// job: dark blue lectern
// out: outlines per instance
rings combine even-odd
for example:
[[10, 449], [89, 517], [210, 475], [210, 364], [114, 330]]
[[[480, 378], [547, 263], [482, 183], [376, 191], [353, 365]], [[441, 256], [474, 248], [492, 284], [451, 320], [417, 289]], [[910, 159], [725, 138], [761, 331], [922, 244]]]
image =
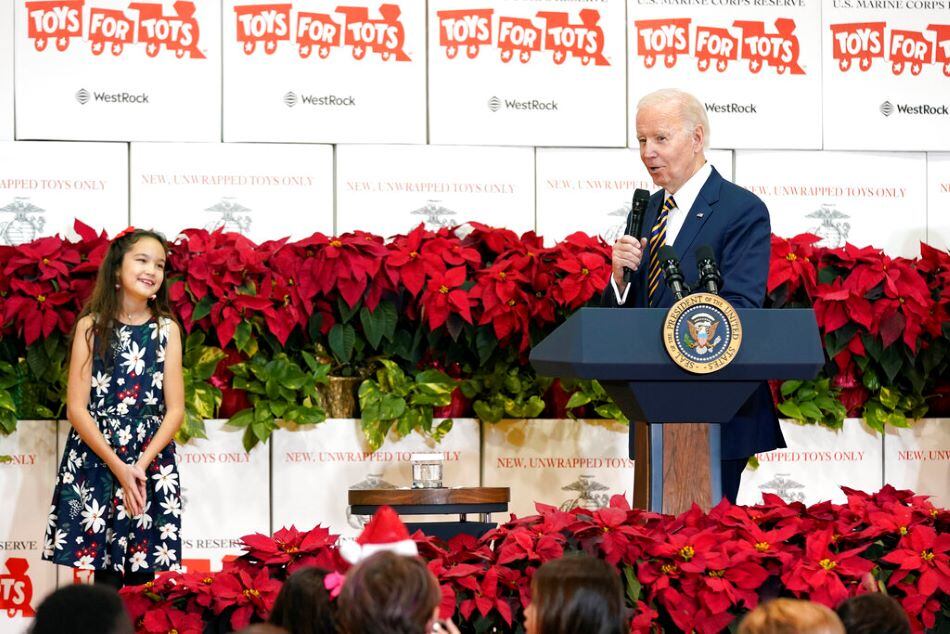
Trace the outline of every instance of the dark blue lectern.
[[598, 379], [631, 422], [636, 470], [634, 503], [638, 506], [659, 512], [675, 513], [686, 509], [693, 501], [707, 508], [721, 500], [719, 433], [709, 425], [729, 421], [762, 381], [773, 379], [814, 379], [825, 360], [814, 312], [810, 309], [737, 309], [743, 331], [741, 348], [731, 363], [717, 372], [701, 375], [689, 373], [674, 364], [663, 345], [662, 330], [668, 309], [582, 308], [534, 348], [529, 358], [538, 373], [552, 377]]

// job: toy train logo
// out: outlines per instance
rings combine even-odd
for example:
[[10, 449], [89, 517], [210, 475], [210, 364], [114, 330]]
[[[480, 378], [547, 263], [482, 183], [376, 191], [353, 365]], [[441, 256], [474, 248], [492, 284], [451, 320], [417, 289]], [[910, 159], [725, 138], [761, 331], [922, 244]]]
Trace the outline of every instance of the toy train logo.
[[920, 74], [924, 66], [942, 64], [943, 75], [950, 77], [950, 25], [930, 24], [925, 31], [894, 29], [887, 31], [885, 21], [856, 23], [834, 24], [830, 26], [832, 37], [832, 54], [842, 72], [847, 72], [854, 64], [862, 72], [869, 71], [875, 59], [890, 61], [893, 75], [901, 75], [907, 68], [914, 77]]
[[437, 12], [439, 39], [439, 45], [444, 48], [447, 59], [455, 59], [463, 49], [467, 58], [476, 59], [483, 48], [497, 48], [502, 61], [506, 63], [516, 59], [521, 63], [528, 63], [536, 53], [550, 52], [552, 61], [560, 66], [570, 58], [578, 59], [582, 65], [610, 66], [608, 59], [603, 55], [605, 40], [603, 29], [598, 24], [601, 18], [600, 12], [593, 9], [583, 9], [578, 12], [578, 21], [572, 21], [569, 12], [538, 11], [533, 18], [496, 15], [493, 9], [456, 9]]
[[643, 58], [644, 67], [651, 68], [662, 58], [666, 68], [673, 68], [681, 56], [692, 56], [696, 58], [698, 70], [704, 72], [714, 67], [718, 72], [724, 72], [731, 62], [746, 61], [750, 72], [757, 73], [767, 66], [773, 67], [780, 74], [803, 75], [806, 71], [799, 65], [800, 43], [794, 32], [796, 27], [795, 21], [789, 18], [777, 18], [774, 23], [775, 31], [769, 31], [763, 21], [738, 20], [733, 22], [732, 30], [723, 27], [696, 25], [691, 39], [691, 18], [635, 20], [637, 55]]
[[187, 1], [177, 1], [172, 4], [173, 13], [166, 14], [162, 3], [131, 2], [127, 10], [84, 7], [85, 0], [44, 0], [26, 2], [27, 36], [32, 40], [37, 51], [43, 52], [52, 42], [58, 51], [67, 51], [72, 40], [86, 38], [94, 55], [100, 55], [107, 49], [115, 56], [121, 55], [127, 45], [142, 44], [148, 57], [156, 57], [163, 49], [174, 53], [176, 57], [205, 58], [204, 54], [198, 49], [200, 30], [198, 21], [195, 17], [195, 3]]
[[379, 17], [372, 17], [369, 7], [351, 6], [337, 6], [333, 14], [294, 10], [290, 3], [235, 6], [236, 38], [247, 55], [253, 54], [260, 45], [266, 55], [273, 54], [281, 42], [294, 43], [301, 58], [309, 58], [315, 50], [319, 58], [326, 59], [334, 48], [348, 47], [354, 59], [361, 60], [370, 52], [385, 60], [412, 61], [405, 51], [405, 29], [400, 19], [401, 9], [397, 4], [381, 4], [377, 12]]
[[35, 613], [31, 605], [33, 590], [31, 580], [28, 574], [29, 564], [28, 559], [16, 557], [9, 557], [4, 564], [8, 574], [0, 574], [0, 612], [6, 612], [7, 618], [12, 618], [19, 613], [23, 617], [32, 617]]

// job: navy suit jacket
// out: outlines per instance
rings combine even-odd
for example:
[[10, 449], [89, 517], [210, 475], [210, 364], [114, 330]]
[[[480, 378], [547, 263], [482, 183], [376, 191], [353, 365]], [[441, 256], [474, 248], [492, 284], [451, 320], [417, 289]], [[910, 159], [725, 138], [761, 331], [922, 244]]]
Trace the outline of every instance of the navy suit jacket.
[[[672, 246], [680, 259], [682, 271], [687, 284], [694, 288], [698, 279], [695, 251], [698, 246], [707, 245], [713, 249], [723, 280], [720, 295], [737, 308], [761, 308], [765, 297], [770, 255], [770, 223], [767, 207], [756, 195], [724, 179], [714, 168], [702, 187]], [[721, 425], [721, 447], [723, 460], [746, 458], [760, 452], [786, 446], [778, 422], [768, 385], [764, 382], [740, 409], [734, 419]], [[651, 252], [648, 245], [639, 268], [631, 277], [631, 286], [623, 307], [645, 307], [647, 303], [647, 277]], [[665, 192], [661, 190], [651, 196], [644, 217], [644, 233], [648, 235], [657, 218]], [[654, 303], [654, 307], [669, 308], [674, 302], [673, 294], [663, 281], [662, 277]], [[618, 306], [612, 285], [607, 286], [601, 304], [608, 306]]]

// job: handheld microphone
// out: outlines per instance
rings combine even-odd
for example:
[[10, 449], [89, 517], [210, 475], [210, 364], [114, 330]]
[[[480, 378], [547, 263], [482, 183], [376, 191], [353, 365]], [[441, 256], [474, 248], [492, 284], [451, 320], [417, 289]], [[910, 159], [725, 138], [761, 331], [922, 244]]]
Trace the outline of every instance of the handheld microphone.
[[[631, 211], [628, 215], [628, 221], [625, 232], [626, 235], [630, 235], [638, 240], [643, 236], [643, 222], [646, 208], [649, 200], [650, 194], [649, 190], [637, 188], [634, 192]], [[632, 271], [625, 266], [623, 279], [624, 285], [629, 284]]]
[[717, 295], [722, 284], [722, 279], [721, 274], [715, 261], [714, 253], [711, 247], [706, 244], [697, 248], [695, 252], [697, 263], [697, 267], [699, 278], [699, 288], [705, 292]]
[[663, 272], [665, 283], [673, 292], [675, 300], [683, 299], [687, 295], [687, 290], [681, 270], [679, 260], [673, 247], [669, 245], [665, 245], [659, 250], [658, 255], [661, 268]]

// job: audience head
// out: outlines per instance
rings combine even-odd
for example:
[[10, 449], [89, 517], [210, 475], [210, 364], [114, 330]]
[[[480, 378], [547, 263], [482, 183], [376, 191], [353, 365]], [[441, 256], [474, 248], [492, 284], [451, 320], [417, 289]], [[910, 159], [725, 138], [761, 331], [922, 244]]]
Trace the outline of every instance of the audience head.
[[910, 634], [911, 628], [909, 620], [905, 612], [898, 602], [890, 596], [876, 592], [872, 592], [850, 598], [839, 605], [836, 611], [843, 624], [847, 634]]
[[133, 634], [133, 627], [123, 603], [116, 590], [108, 586], [100, 584], [77, 584], [60, 588], [45, 598], [36, 610], [35, 618], [29, 633], [34, 634], [60, 634], [67, 631], [73, 634]]
[[377, 634], [422, 634], [428, 631], [431, 622], [437, 617], [442, 595], [437, 580], [421, 559], [397, 554], [387, 551], [381, 551], [366, 558], [348, 571], [338, 599], [338, 619], [340, 630], [346, 634], [361, 634], [368, 631]]
[[292, 634], [325, 634], [334, 632], [335, 630], [329, 595], [325, 585], [327, 571], [313, 567], [307, 567], [299, 570], [289, 576], [282, 586], [271, 612], [269, 623], [284, 628]]
[[629, 630], [623, 614], [624, 603], [622, 586], [617, 571], [604, 561], [584, 555], [571, 555], [544, 563], [534, 574], [531, 585], [532, 600], [525, 613], [525, 627], [527, 634], [563, 634], [582, 632], [590, 634], [619, 634]]
[[761, 604], [747, 615], [740, 624], [737, 634], [845, 634], [845, 630], [840, 620], [832, 610], [822, 604], [801, 600], [780, 598]]
[[[293, 631], [289, 632], [284, 628], [268, 623], [257, 623], [249, 625], [235, 634], [293, 634]], [[334, 630], [327, 630], [331, 632]]]

